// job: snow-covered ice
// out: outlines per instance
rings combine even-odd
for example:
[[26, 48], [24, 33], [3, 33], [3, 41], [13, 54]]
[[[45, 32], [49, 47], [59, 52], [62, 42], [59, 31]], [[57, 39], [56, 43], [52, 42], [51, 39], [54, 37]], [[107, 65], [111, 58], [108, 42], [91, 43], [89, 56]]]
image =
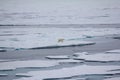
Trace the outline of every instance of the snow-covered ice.
[[62, 63], [82, 63], [82, 61], [70, 59], [66, 59], [68, 60], [57, 60], [57, 62], [61, 64]]
[[120, 80], [120, 77], [114, 77], [105, 79], [103, 80]]
[[[66, 68], [58, 69], [43, 71], [32, 71], [25, 74], [24, 72], [23, 75], [29, 76], [33, 76], [31, 77], [25, 78], [15, 79], [18, 80], [40, 80], [52, 78], [52, 79], [55, 78], [62, 78], [75, 76], [82, 75], [97, 74], [114, 74], [117, 72], [113, 72], [110, 70], [119, 69], [120, 67], [120, 66], [92, 66], [86, 65], [83, 65], [74, 67]], [[55, 74], [58, 73], [60, 74]]]
[[90, 54], [89, 55], [83, 54], [82, 53], [78, 56], [73, 58], [76, 59], [80, 59], [81, 61], [81, 59], [89, 61], [120, 61], [120, 54], [110, 54], [104, 53]]
[[[11, 28], [9, 29], [0, 29], [0, 34], [3, 36], [0, 36], [0, 47], [2, 47], [6, 48], [19, 50], [20, 49], [38, 48], [51, 48], [67, 46], [84, 45], [96, 44], [95, 43], [95, 42], [88, 41], [84, 40], [88, 38], [85, 36], [91, 36], [95, 37], [108, 35], [115, 34], [120, 34], [120, 30], [119, 28], [115, 29], [117, 28], [98, 28], [100, 29], [96, 28]], [[58, 42], [59, 39], [63, 39], [63, 42]], [[21, 35], [16, 35], [18, 34], [23, 34]], [[10, 35], [7, 34], [12, 34]]]
[[3, 49], [0, 49], [0, 52], [5, 52], [7, 50]]
[[58, 62], [54, 61], [40, 60], [30, 60], [26, 61], [16, 61], [8, 62], [4, 62], [0, 63], [0, 70], [13, 70], [17, 68], [31, 68], [44, 67], [49, 67], [57, 65], [59, 65]]
[[59, 55], [57, 56], [46, 56], [46, 58], [51, 59], [69, 59], [69, 56], [65, 55]]
[[[102, 0], [98, 1], [94, 0], [89, 1], [89, 0], [69, 0], [59, 0], [61, 1], [53, 0], [51, 1], [47, 0], [43, 1], [37, 0], [27, 0], [15, 1], [17, 0], [4, 1], [2, 0], [0, 4], [0, 24], [15, 24], [19, 25], [23, 24], [24, 25], [29, 24], [33, 25], [38, 24], [105, 24], [120, 23], [120, 18], [119, 13], [120, 15], [120, 9], [119, 4], [120, 6], [120, 1], [116, 0]], [[25, 3], [27, 4], [24, 4]]]
[[87, 52], [78, 52], [73, 54], [75, 56], [87, 55], [89, 53]]
[[116, 50], [105, 51], [108, 53], [120, 53], [120, 49], [114, 49]]
[[0, 62], [10, 61], [5, 59], [0, 59]]
[[27, 75], [26, 75], [22, 73], [18, 73], [14, 76], [19, 77], [32, 77]]

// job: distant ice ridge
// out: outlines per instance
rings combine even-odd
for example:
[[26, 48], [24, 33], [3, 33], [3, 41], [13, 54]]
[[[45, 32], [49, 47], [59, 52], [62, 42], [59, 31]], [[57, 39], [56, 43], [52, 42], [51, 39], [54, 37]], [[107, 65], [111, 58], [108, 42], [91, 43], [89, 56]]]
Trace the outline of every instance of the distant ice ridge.
[[[95, 42], [87, 41], [85, 40], [88, 38], [92, 38], [101, 36], [117, 34], [120, 34], [120, 29], [118, 28], [12, 28], [8, 29], [0, 29], [0, 46], [2, 50], [2, 48], [5, 49], [5, 48], [12, 49], [17, 49], [15, 50], [23, 49], [29, 49], [46, 48], [52, 48], [59, 47], [70, 46], [74, 46], [79, 45], [79, 46], [95, 44]], [[63, 40], [61, 41], [58, 40]]]
[[[66, 0], [62, 0], [58, 1], [54, 0], [51, 1], [47, 0], [43, 1], [37, 0], [23, 0], [19, 1], [13, 0], [11, 1], [1, 1], [0, 6], [0, 24], [97, 24], [103, 24], [116, 23], [120, 23], [120, 18], [119, 13], [120, 15], [120, 9], [119, 4], [120, 6], [120, 1], [116, 0], [102, 0], [98, 1], [94, 0], [91, 1], [87, 0], [70, 0], [72, 1]], [[27, 3], [26, 5], [22, 3]], [[5, 4], [7, 4], [6, 5], [2, 5]], [[7, 6], [8, 3], [9, 6]]]
[[[47, 79], [62, 78], [60, 79], [64, 78], [76, 76], [81, 75], [97, 74], [104, 74], [102, 75], [107, 74], [114, 74], [117, 72], [111, 70], [120, 69], [120, 66], [93, 66], [85, 65], [81, 65], [79, 66], [67, 68], [58, 69], [43, 71], [33, 71], [26, 73], [20, 73], [16, 75], [18, 75], [33, 76], [31, 77], [25, 78], [15, 79], [18, 80], [40, 80]], [[58, 73], [60, 74], [55, 74]]]

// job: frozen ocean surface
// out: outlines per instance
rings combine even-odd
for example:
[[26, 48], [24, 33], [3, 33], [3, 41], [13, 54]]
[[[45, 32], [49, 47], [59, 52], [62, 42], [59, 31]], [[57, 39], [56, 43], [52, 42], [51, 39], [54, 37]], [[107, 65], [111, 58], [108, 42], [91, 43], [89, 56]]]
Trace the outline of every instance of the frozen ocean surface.
[[[48, 79], [52, 79], [50, 80], [57, 78], [62, 78], [60, 79], [64, 78], [63, 79], [66, 77], [67, 78], [68, 77], [82, 75], [97, 74], [95, 75], [100, 74], [115, 74], [115, 71], [111, 71], [111, 70], [118, 69], [120, 68], [120, 66], [110, 66], [112, 67], [106, 66], [92, 66], [82, 65], [80, 66], [68, 68], [66, 68], [55, 70], [41, 71], [30, 72], [25, 75], [32, 76], [34, 77], [26, 78], [16, 79], [19, 80], [39, 80]], [[60, 74], [55, 74], [58, 73]]]
[[78, 59], [79, 60], [80, 59], [81, 60], [94, 61], [101, 61], [105, 62], [110, 61], [120, 61], [120, 54], [114, 54], [116, 53], [112, 54], [101, 53], [97, 54], [92, 54], [90, 55], [82, 53], [83, 54], [78, 55], [80, 56], [74, 57], [74, 59]]
[[[0, 80], [120, 80], [120, 48], [119, 44], [120, 32], [120, 0], [63, 0], [0, 0], [0, 59]], [[60, 54], [60, 50], [63, 50], [62, 54]], [[9, 57], [9, 59], [6, 59], [6, 56]], [[49, 55], [53, 53], [56, 55]], [[44, 60], [40, 58], [43, 56]], [[90, 52], [87, 51], [92, 51]]]
[[[48, 0], [43, 0], [45, 1], [39, 0], [19, 0], [21, 1], [15, 0], [10, 1], [2, 0], [1, 0], [0, 7], [0, 24], [7, 25], [31, 25], [48, 24], [102, 24], [120, 23], [120, 15], [119, 17], [120, 11], [120, 1], [118, 0], [99, 0], [101, 1], [92, 0], [88, 1], [90, 0], [59, 0], [61, 1], [55, 0], [50, 1]], [[28, 4], [23, 4], [26, 3]]]
[[[87, 39], [94, 38], [104, 36], [111, 35], [115, 35], [120, 34], [120, 28], [91, 28], [93, 27], [89, 28], [59, 28], [61, 27], [57, 28], [54, 27], [50, 28], [37, 28], [29, 27], [31, 28], [26, 27], [28, 28], [1, 28], [0, 31], [0, 49], [1, 47], [0, 51], [5, 51], [5, 49], [11, 49], [15, 50], [26, 49], [34, 49], [51, 48], [63, 47], [72, 46], [77, 46], [92, 45], [96, 43], [88, 40], [85, 39]], [[63, 40], [61, 41], [59, 43], [59, 40]]]
[[[3, 80], [6, 76], [6, 79], [4, 80], [10, 80], [7, 78], [10, 78], [16, 80], [55, 80], [73, 80], [80, 79], [84, 80], [88, 79], [93, 80], [99, 79], [97, 80], [110, 80], [119, 79], [120, 74], [119, 57], [119, 53], [113, 53], [115, 52], [107, 53], [105, 52], [101, 53], [97, 53], [91, 54], [87, 52], [83, 52], [79, 53], [73, 53], [73, 55], [66, 55], [70, 57], [65, 59], [64, 59], [60, 56], [66, 57], [62, 55], [54, 56], [50, 57], [50, 59], [40, 60], [32, 60], [14, 61], [9, 61], [0, 63], [0, 76], [1, 80], [3, 76]], [[75, 57], [77, 58], [77, 57], [82, 59], [75, 59]], [[93, 63], [95, 65], [92, 65]], [[58, 59], [59, 58], [61, 59]], [[106, 62], [103, 62], [104, 61]], [[92, 64], [91, 63], [92, 61]], [[58, 73], [60, 74], [57, 74]]]

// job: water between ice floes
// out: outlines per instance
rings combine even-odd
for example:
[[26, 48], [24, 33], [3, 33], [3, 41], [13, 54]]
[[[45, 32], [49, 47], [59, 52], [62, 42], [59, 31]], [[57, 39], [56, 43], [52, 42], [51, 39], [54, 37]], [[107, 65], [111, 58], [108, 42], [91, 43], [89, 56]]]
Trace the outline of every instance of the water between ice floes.
[[[16, 61], [9, 61], [1, 62], [0, 65], [0, 79], [5, 80], [41, 80], [78, 80], [87, 80], [85, 79], [92, 80], [106, 80], [117, 79], [119, 80], [120, 72], [120, 58], [119, 60], [120, 54], [120, 50], [118, 49], [114, 50], [112, 50], [100, 53], [97, 53], [91, 54], [87, 52], [81, 52], [75, 53], [72, 55], [70, 55], [46, 56], [46, 59], [44, 60], [34, 60]], [[101, 57], [102, 58], [97, 58], [97, 57]], [[106, 58], [106, 57], [110, 57], [111, 58]], [[101, 55], [102, 54], [104, 55]]]
[[[114, 79], [119, 79], [120, 73], [120, 50], [116, 48], [116, 50], [107, 51], [102, 53], [95, 53], [93, 54], [85, 52], [81, 53], [80, 52], [76, 53], [73, 53], [73, 55], [52, 55], [44, 57], [47, 59], [43, 60], [30, 60], [20, 61], [10, 60], [12, 61], [6, 60], [0, 60], [0, 80], [14, 80], [12, 79], [19, 80], [43, 80], [41, 79], [48, 80], [102, 80], [107, 79], [105, 80]], [[16, 27], [12, 28], [1, 28], [0, 31], [0, 51], [3, 52], [11, 50], [32, 49], [52, 48], [61, 47], [78, 46], [89, 45], [93, 45], [95, 44], [94, 40], [89, 41], [89, 39], [91, 39], [103, 37], [110, 35], [117, 36], [120, 34], [120, 28], [112, 27], [96, 28], [98, 27], [80, 27], [76, 28], [70, 27], [50, 27], [52, 28], [45, 27], [39, 28], [41, 27], [34, 27], [36, 28], [30, 27], [21, 28], [19, 27]], [[63, 39], [63, 42], [58, 42], [59, 39]]]

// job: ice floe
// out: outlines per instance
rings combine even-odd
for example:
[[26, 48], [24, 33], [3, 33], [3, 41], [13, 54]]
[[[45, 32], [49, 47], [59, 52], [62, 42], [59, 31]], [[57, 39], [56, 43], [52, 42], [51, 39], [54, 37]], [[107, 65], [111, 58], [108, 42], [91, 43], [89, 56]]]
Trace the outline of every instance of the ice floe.
[[77, 59], [80, 60], [78, 59], [82, 60], [93, 61], [120, 61], [120, 54], [112, 54], [102, 53], [90, 54], [88, 55], [80, 53], [82, 54], [78, 55], [80, 56], [74, 57], [74, 59]]
[[4, 77], [8, 76], [8, 74], [0, 74], [0, 77]]
[[14, 76], [19, 77], [32, 77], [25, 74], [21, 73], [18, 73]]
[[[118, 27], [117, 29], [115, 28], [85, 28], [56, 28], [52, 27], [54, 28], [35, 28], [29, 27], [31, 28], [10, 28], [9, 30], [5, 29], [0, 29], [0, 34], [6, 34], [6, 30], [8, 35], [8, 33], [13, 34], [12, 36], [0, 36], [0, 47], [9, 48], [9, 49], [11, 48], [16, 50], [27, 49], [35, 49], [52, 48], [64, 47], [73, 46], [78, 46], [91, 45], [95, 44], [95, 42], [84, 40], [88, 38], [85, 36], [93, 36], [93, 38], [95, 37], [108, 35], [115, 34], [120, 34], [120, 31]], [[26, 34], [24, 35], [13, 35], [15, 34]], [[61, 41], [58, 40], [63, 40]]]
[[[120, 66], [92, 66], [86, 65], [83, 65], [74, 67], [66, 68], [58, 69], [43, 71], [32, 71], [25, 74], [24, 72], [23, 75], [28, 76], [33, 76], [31, 77], [16, 79], [17, 80], [40, 80], [47, 79], [62, 78], [69, 77], [81, 75], [97, 74], [114, 74], [117, 72], [113, 72], [110, 70], [119, 69], [120, 67]], [[57, 73], [59, 74], [56, 74]]]
[[13, 70], [17, 68], [37, 68], [38, 67], [40, 68], [43, 67], [41, 68], [45, 67], [49, 67], [54, 66], [59, 64], [55, 61], [39, 60], [29, 60], [27, 61], [16, 61], [8, 62], [4, 62], [0, 63], [0, 70]]
[[3, 49], [0, 49], [0, 52], [5, 52], [7, 50]]
[[0, 62], [8, 61], [10, 60], [6, 60], [0, 59]]
[[114, 49], [116, 50], [105, 51], [108, 53], [120, 53], [120, 49]]
[[61, 64], [62, 63], [82, 63], [83, 61], [76, 60], [70, 59], [66, 59], [68, 60], [57, 60], [57, 62]]
[[103, 80], [120, 80], [120, 77], [114, 77], [112, 78], [108, 78]]
[[69, 56], [65, 55], [59, 55], [57, 56], [47, 56], [44, 58], [53, 59], [69, 59]]
[[78, 52], [73, 54], [75, 56], [87, 55], [88, 55], [88, 52]]

